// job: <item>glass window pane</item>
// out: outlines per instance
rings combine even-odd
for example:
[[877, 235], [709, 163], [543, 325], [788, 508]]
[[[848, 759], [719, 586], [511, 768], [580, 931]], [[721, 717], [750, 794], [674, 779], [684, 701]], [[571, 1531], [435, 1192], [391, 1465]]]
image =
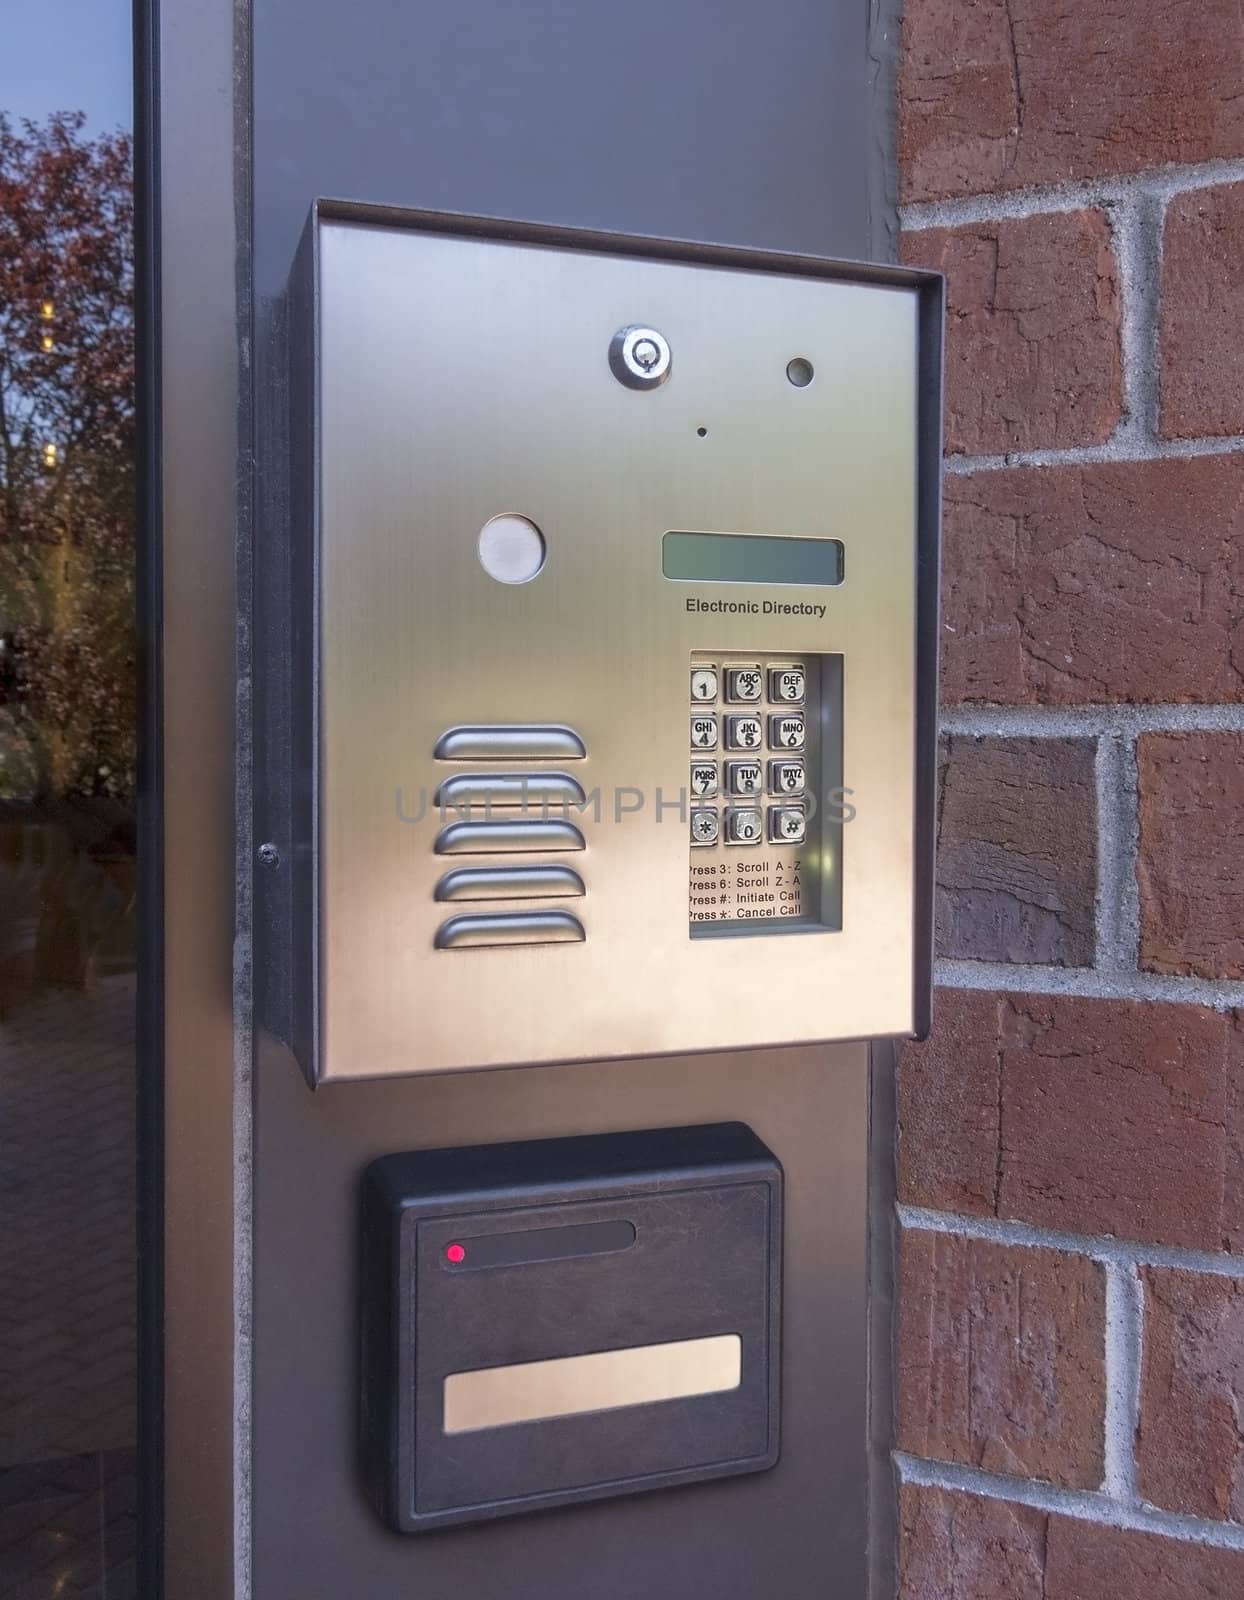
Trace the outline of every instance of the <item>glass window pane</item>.
[[0, 1591], [33, 1600], [66, 1594], [134, 1595], [136, 1482], [135, 975], [135, 752], [133, 215], [130, 8], [113, 0], [56, 0], [8, 15], [0, 69], [0, 1218]]

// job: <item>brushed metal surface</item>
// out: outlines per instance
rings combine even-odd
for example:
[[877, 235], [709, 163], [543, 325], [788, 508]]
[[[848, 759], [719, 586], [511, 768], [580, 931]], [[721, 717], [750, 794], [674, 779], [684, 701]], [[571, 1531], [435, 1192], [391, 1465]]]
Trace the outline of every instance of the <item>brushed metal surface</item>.
[[502, 726], [465, 726], [449, 728], [436, 743], [434, 754], [438, 760], [483, 760], [539, 758], [582, 759], [586, 754], [584, 743], [577, 733], [567, 727], [517, 724]]
[[546, 944], [583, 941], [585, 935], [582, 923], [573, 915], [564, 911], [547, 910], [536, 912], [517, 912], [486, 914], [467, 914], [449, 919], [438, 928], [435, 938], [435, 946], [437, 950], [514, 945]]
[[462, 773], [445, 780], [438, 787], [433, 802], [437, 807], [462, 810], [473, 807], [540, 806], [550, 802], [563, 809], [566, 805], [581, 805], [585, 798], [583, 788], [574, 778], [558, 772], [504, 773]]
[[[913, 1020], [918, 305], [916, 288], [593, 253], [324, 218], [319, 225], [320, 925], [321, 1078], [371, 1076], [578, 1058], [587, 1038], [595, 1055], [621, 1056], [911, 1032]], [[687, 919], [687, 670], [693, 651], [843, 658], [843, 776], [857, 814], [843, 830], [841, 929], [691, 939]], [[576, 816], [588, 849], [584, 943], [495, 949], [470, 962], [446, 963], [436, 952], [437, 817], [403, 826], [393, 796], [442, 779], [434, 754], [492, 761], [521, 728], [576, 730], [589, 805]], [[837, 538], [845, 545], [845, 580], [838, 588], [784, 586], [780, 615], [763, 611], [772, 587], [671, 582], [661, 575], [661, 538], [671, 529]], [[549, 553], [539, 577], [519, 587], [492, 582], [476, 559], [478, 529], [501, 512], [527, 516], [544, 531]], [[615, 382], [606, 357], [612, 332], [637, 320], [659, 326], [677, 352], [676, 373], [661, 389], [636, 393]], [[785, 377], [794, 355], [812, 361], [817, 381], [798, 390]], [[564, 761], [567, 751], [524, 738], [512, 755]], [[467, 853], [489, 837], [443, 830], [440, 839]], [[512, 359], [516, 328], [540, 362]]]
[[435, 896], [438, 901], [500, 900], [583, 896], [586, 887], [579, 874], [572, 869], [558, 864], [546, 864], [520, 867], [476, 867], [455, 869], [446, 873], [436, 885]]
[[538, 851], [543, 852], [580, 851], [585, 848], [584, 835], [574, 824], [564, 821], [518, 819], [502, 821], [462, 821], [449, 824], [436, 835], [434, 849], [437, 854], [481, 854]]
[[738, 1335], [730, 1334], [452, 1374], [444, 1380], [444, 1433], [454, 1434], [725, 1392], [740, 1387], [743, 1349]]

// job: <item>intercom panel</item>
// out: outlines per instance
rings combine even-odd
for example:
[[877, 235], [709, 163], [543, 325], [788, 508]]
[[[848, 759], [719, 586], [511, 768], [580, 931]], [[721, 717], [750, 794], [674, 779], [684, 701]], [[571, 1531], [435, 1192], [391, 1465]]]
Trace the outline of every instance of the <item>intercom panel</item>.
[[415, 1532], [767, 1469], [778, 1460], [782, 1170], [768, 1149], [742, 1124], [717, 1125], [411, 1153], [381, 1158], [364, 1176], [362, 1238], [361, 1444], [366, 1480], [374, 1505], [396, 1531]]
[[939, 282], [930, 275], [449, 218], [318, 207], [291, 288], [294, 520], [291, 700], [294, 780], [289, 839], [274, 844], [292, 878], [288, 1034], [312, 1081], [920, 1032], [928, 997], [939, 448]]

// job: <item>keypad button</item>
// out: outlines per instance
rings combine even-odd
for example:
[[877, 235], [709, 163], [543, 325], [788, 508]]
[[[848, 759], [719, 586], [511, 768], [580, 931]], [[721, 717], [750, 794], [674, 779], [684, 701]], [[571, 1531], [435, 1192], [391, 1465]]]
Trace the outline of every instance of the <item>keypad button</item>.
[[801, 795], [805, 787], [805, 768], [802, 760], [774, 760], [769, 762], [769, 793], [776, 796], [787, 795]]
[[769, 669], [769, 698], [775, 702], [787, 704], [799, 704], [803, 702], [806, 690], [804, 669], [800, 667], [774, 667]]
[[696, 798], [712, 798], [718, 794], [718, 769], [715, 762], [696, 762], [691, 765], [690, 780], [691, 794]]
[[763, 764], [759, 761], [731, 761], [726, 763], [727, 787], [729, 794], [737, 796], [752, 796], [761, 794], [763, 786]]
[[726, 744], [728, 749], [755, 751], [762, 747], [763, 739], [763, 725], [760, 717], [749, 715], [733, 715], [726, 718]]
[[728, 843], [747, 845], [754, 845], [761, 841], [763, 834], [762, 814], [760, 810], [750, 809], [733, 809], [726, 812], [726, 838]]
[[698, 714], [691, 717], [690, 725], [691, 735], [691, 748], [702, 750], [712, 750], [718, 747], [718, 723], [715, 715]]
[[758, 666], [747, 666], [726, 669], [726, 697], [728, 701], [736, 703], [745, 703], [758, 701], [762, 696], [764, 680], [764, 674]]
[[782, 750], [802, 750], [805, 740], [805, 723], [802, 714], [774, 714], [769, 717], [769, 742], [771, 748]]
[[692, 846], [704, 847], [714, 845], [718, 842], [720, 827], [718, 812], [714, 809], [694, 809], [690, 816], [690, 837]]
[[691, 671], [690, 684], [690, 693], [692, 702], [714, 702], [718, 692], [718, 675], [714, 668], [699, 668]]
[[774, 807], [768, 811], [770, 841], [775, 843], [798, 844], [804, 841], [806, 833], [806, 818], [802, 808]]

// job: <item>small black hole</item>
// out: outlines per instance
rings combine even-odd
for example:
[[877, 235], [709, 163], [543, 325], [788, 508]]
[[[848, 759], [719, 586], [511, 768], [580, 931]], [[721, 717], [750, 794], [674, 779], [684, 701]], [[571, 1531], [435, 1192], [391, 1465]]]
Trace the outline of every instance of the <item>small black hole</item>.
[[702, 438], [707, 436], [708, 431], [706, 427], [701, 426], [696, 429], [698, 437]]

